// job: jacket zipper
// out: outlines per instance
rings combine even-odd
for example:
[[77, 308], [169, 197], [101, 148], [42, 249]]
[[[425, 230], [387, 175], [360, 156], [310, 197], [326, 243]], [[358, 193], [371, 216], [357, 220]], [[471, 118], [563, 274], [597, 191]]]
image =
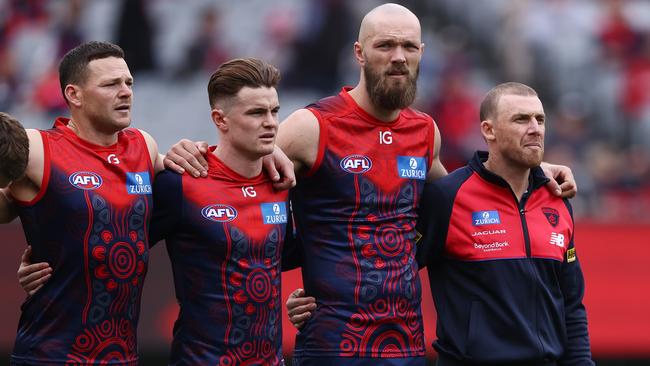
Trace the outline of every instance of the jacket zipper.
[[[530, 238], [526, 217], [526, 211], [525, 206], [530, 194], [528, 189], [522, 197], [521, 201], [518, 201], [519, 216], [521, 222], [524, 239], [527, 260], [533, 277], [539, 279], [533, 265]], [[535, 323], [535, 331], [537, 335], [541, 352], [543, 354], [547, 353], [546, 352], [539, 336], [539, 329], [537, 321], [538, 318], [537, 313], [538, 309], [535, 305], [534, 309]], [[537, 285], [533, 286], [534, 293], [533, 297], [534, 301], [533, 304], [537, 304], [539, 290]]]

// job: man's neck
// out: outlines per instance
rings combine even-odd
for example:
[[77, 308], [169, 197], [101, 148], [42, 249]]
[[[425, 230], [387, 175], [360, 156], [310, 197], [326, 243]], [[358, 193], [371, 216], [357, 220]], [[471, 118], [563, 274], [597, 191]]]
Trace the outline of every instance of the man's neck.
[[252, 178], [258, 176], [262, 171], [262, 157], [254, 159], [246, 157], [227, 143], [222, 143], [213, 151], [214, 155], [222, 161], [228, 167], [240, 175], [246, 178]]
[[488, 159], [484, 164], [485, 168], [489, 171], [503, 178], [509, 185], [516, 196], [518, 201], [521, 201], [521, 198], [528, 188], [531, 169], [514, 166], [507, 161], [493, 154], [489, 154]]
[[80, 138], [93, 144], [103, 146], [108, 146], [112, 145], [116, 143], [118, 139], [118, 133], [107, 134], [97, 130], [89, 122], [85, 123], [81, 123], [73, 117], [69, 122], [67, 126], [69, 128]]
[[366, 86], [362, 80], [358, 85], [348, 92], [348, 93], [359, 106], [361, 108], [366, 112], [377, 119], [384, 122], [391, 122], [398, 118], [401, 111], [400, 109], [391, 110], [387, 110], [380, 108], [373, 103], [366, 89]]

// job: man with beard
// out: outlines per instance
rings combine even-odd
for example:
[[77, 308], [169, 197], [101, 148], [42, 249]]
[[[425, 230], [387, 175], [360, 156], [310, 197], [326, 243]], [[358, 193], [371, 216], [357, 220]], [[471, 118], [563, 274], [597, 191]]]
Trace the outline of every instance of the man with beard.
[[354, 45], [355, 57], [361, 66], [360, 81], [354, 88], [345, 87], [337, 96], [326, 98], [292, 114], [281, 125], [277, 143], [292, 160], [301, 178], [291, 194], [298, 234], [302, 240], [304, 253], [302, 271], [305, 293], [317, 299], [317, 306], [297, 336], [294, 365], [359, 365], [379, 362], [383, 365], [424, 365], [425, 346], [420, 305], [420, 285], [414, 247], [417, 202], [427, 177], [434, 179], [445, 175], [446, 171], [439, 159], [439, 133], [430, 116], [409, 108], [416, 96], [416, 81], [423, 48], [418, 18], [403, 6], [387, 4], [374, 9], [365, 16], [361, 24], [358, 41]]
[[431, 288], [438, 314], [437, 339], [433, 345], [439, 354], [438, 365], [554, 365], [559, 364], [592, 365], [585, 309], [583, 305], [584, 282], [574, 245], [574, 229], [571, 205], [567, 200], [553, 195], [543, 187], [548, 180], [540, 168], [544, 150], [545, 116], [542, 104], [533, 88], [517, 83], [505, 83], [493, 88], [486, 96], [480, 107], [481, 131], [488, 145], [488, 152], [477, 152], [468, 165], [425, 187], [419, 214], [418, 231], [424, 234], [417, 251], [419, 262], [427, 265]]
[[[338, 95], [323, 99], [290, 115], [279, 127], [277, 142], [294, 164], [299, 180], [291, 195], [297, 231], [303, 245], [302, 273], [305, 290], [295, 290], [287, 304], [292, 321], [298, 326], [304, 325], [297, 337], [293, 363], [297, 365], [425, 365], [425, 347], [420, 306], [421, 292], [415, 255], [415, 223], [419, 199], [425, 182], [447, 175], [439, 159], [440, 137], [432, 117], [408, 107], [414, 102], [419, 64], [423, 49], [419, 19], [406, 8], [395, 4], [384, 4], [370, 11], [362, 20], [358, 41], [354, 44], [355, 56], [361, 67], [359, 83], [353, 88], [345, 87]], [[195, 169], [205, 169], [199, 165], [187, 165], [183, 156], [201, 154], [191, 141], [183, 141], [172, 148], [164, 161], [171, 169], [176, 164]], [[567, 174], [566, 169], [554, 168]]]

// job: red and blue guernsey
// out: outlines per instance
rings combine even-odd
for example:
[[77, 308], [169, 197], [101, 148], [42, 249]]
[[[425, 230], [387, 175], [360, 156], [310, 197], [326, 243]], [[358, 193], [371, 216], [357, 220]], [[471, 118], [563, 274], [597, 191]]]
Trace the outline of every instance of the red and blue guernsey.
[[52, 129], [41, 132], [45, 157], [43, 182], [39, 194], [31, 202], [18, 202], [18, 209], [26, 237], [33, 249], [32, 258], [34, 262], [47, 261], [54, 270], [50, 280], [23, 304], [15, 345], [11, 360], [11, 365], [137, 365], [137, 328], [142, 288], [148, 261], [148, 225], [152, 206], [151, 185], [153, 170], [145, 140], [139, 131], [130, 128], [119, 132], [117, 144], [109, 146], [97, 146], [81, 139], [67, 126], [69, 119], [59, 118]]
[[434, 345], [439, 354], [438, 365], [592, 365], [585, 309], [583, 305], [584, 282], [574, 244], [574, 226], [571, 207], [567, 200], [555, 196], [544, 186], [548, 180], [539, 167], [531, 170], [528, 189], [519, 201], [506, 181], [486, 169], [483, 164], [488, 154], [481, 152], [475, 155], [468, 165], [426, 186], [422, 197], [418, 230], [423, 233], [423, 238], [417, 249], [419, 262], [427, 264], [431, 288], [438, 314], [437, 339]]
[[415, 236], [416, 210], [433, 154], [434, 123], [429, 116], [409, 108], [402, 110], [398, 118], [388, 123], [377, 120], [359, 107], [344, 88], [339, 95], [327, 98], [307, 107], [318, 118], [320, 133], [317, 160], [312, 168], [291, 193], [298, 234], [303, 244], [303, 280], [307, 294], [316, 298], [318, 307], [297, 337], [294, 356], [299, 365], [326, 364], [336, 361], [339, 365], [351, 365], [371, 362], [373, 358], [395, 358], [396, 365], [423, 364], [425, 351], [421, 313], [421, 290], [415, 258]]
[[176, 296], [181, 308], [174, 327], [170, 365], [283, 365], [281, 342], [281, 271], [282, 253], [288, 219], [288, 191], [274, 191], [270, 180], [263, 173], [251, 179], [240, 176], [211, 153], [206, 157], [209, 165], [207, 179], [196, 179], [186, 175], [181, 176], [171, 172], [162, 172], [156, 179], [155, 210], [152, 222], [152, 240], [165, 239], [173, 270]]

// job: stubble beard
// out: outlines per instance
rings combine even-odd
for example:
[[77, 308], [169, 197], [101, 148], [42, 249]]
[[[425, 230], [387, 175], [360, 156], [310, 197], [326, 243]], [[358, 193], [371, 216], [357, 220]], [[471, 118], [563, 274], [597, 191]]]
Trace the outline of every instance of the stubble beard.
[[511, 151], [509, 154], [509, 160], [513, 163], [520, 166], [525, 168], [530, 169], [540, 166], [540, 165], [543, 160], [544, 152], [544, 148], [542, 147], [541, 151], [537, 152], [531, 151]]

